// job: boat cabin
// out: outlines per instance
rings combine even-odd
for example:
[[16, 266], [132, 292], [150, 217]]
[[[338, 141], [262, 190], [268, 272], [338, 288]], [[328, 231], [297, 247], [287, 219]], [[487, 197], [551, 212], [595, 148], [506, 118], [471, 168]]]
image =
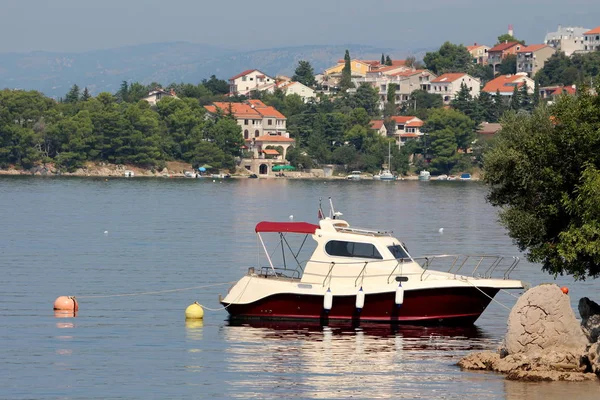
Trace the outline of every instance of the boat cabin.
[[[392, 232], [350, 227], [346, 221], [332, 218], [324, 218], [317, 225], [301, 222], [262, 222], [257, 225], [256, 231], [263, 246], [269, 265], [260, 269], [260, 275], [267, 276], [287, 277], [300, 280], [304, 283], [330, 286], [337, 284], [347, 285], [372, 279], [392, 278], [393, 273], [411, 274], [420, 274], [424, 271], [419, 264], [412, 259], [404, 244], [392, 236]], [[282, 260], [276, 265], [272, 256], [280, 252], [267, 249], [260, 232], [280, 233]], [[314, 249], [306, 262], [300, 262], [298, 256], [304, 249], [308, 235], [314, 240]], [[300, 247], [296, 252], [291, 248], [288, 233], [305, 234]], [[289, 263], [290, 255], [286, 260], [283, 250], [289, 250], [295, 262]]]

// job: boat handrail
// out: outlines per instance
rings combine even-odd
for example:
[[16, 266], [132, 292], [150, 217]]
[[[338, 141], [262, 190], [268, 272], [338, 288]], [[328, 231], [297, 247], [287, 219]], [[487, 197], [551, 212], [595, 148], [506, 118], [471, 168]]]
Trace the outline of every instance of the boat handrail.
[[338, 232], [342, 232], [367, 235], [372, 236], [391, 236], [393, 232], [391, 231], [380, 231], [361, 228], [340, 227], [336, 227], [336, 231]]
[[359, 277], [360, 279], [362, 275], [361, 284], [361, 288], [364, 281], [364, 276], [366, 272], [366, 268], [369, 262], [370, 261], [366, 261], [365, 260], [364, 265], [361, 271], [357, 276], [355, 280], [355, 287], [357, 287], [357, 284]]
[[[263, 266], [260, 270], [260, 276], [268, 277], [281, 278], [281, 277], [291, 279], [301, 279], [301, 273], [296, 269], [293, 270], [285, 268], [267, 266]], [[282, 271], [284, 272], [277, 272]]]
[[[404, 261], [403, 257], [402, 259], [397, 260], [397, 264], [396, 265], [390, 274], [388, 275], [387, 282], [389, 285], [391, 277], [393, 276], [396, 270], [399, 266], [403, 265]], [[402, 270], [400, 270], [400, 274], [402, 274]]]
[[329, 277], [329, 283], [331, 284], [332, 275], [333, 267], [335, 266], [335, 262], [331, 262], [331, 264], [328, 273], [325, 277], [323, 281], [323, 287], [325, 287], [325, 283], [328, 277]]
[[[510, 274], [516, 269], [517, 265], [521, 258], [514, 256], [509, 257], [503, 256], [482, 254], [464, 255], [439, 255], [416, 257], [412, 259], [418, 262], [421, 266], [423, 270], [421, 277], [422, 281], [429, 267], [437, 260], [442, 259], [451, 259], [452, 263], [446, 272], [453, 274], [455, 278], [465, 267], [473, 267], [469, 275], [475, 278], [482, 278], [491, 279], [496, 271], [500, 271], [504, 280], [510, 279]], [[483, 273], [477, 272], [485, 269]]]

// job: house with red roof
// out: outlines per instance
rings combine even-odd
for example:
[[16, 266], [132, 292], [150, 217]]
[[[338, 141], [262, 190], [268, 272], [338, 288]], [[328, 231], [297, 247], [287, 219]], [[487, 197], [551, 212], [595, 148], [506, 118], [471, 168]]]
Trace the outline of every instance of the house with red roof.
[[545, 63], [556, 51], [555, 49], [545, 44], [534, 44], [532, 45], [524, 46], [519, 50], [517, 52], [517, 73], [521, 72], [526, 73], [530, 77], [534, 77], [537, 72], [544, 67]]
[[414, 116], [394, 116], [390, 118], [394, 123], [394, 132], [388, 132], [383, 120], [372, 120], [370, 123], [371, 128], [377, 131], [380, 135], [388, 137], [394, 137], [398, 146], [401, 147], [409, 140], [417, 140], [422, 136], [421, 127], [425, 124], [422, 120]]
[[241, 102], [216, 102], [211, 105], [205, 106], [210, 116], [215, 116], [220, 113], [222, 114], [231, 115], [242, 129], [247, 148], [254, 154], [254, 158], [263, 158], [267, 155], [274, 156], [273, 152], [264, 152], [267, 146], [272, 147], [281, 147], [283, 151], [280, 155], [280, 160], [285, 160], [287, 149], [295, 143], [294, 139], [289, 138], [289, 134], [286, 129], [286, 117], [273, 107], [265, 105], [262, 101], [254, 99]]
[[260, 91], [262, 87], [265, 87], [275, 82], [275, 79], [256, 69], [251, 69], [242, 72], [239, 74], [229, 79], [230, 89], [230, 95], [234, 96], [237, 95], [242, 95], [247, 96], [253, 91], [257, 90]]
[[488, 52], [491, 47], [475, 43], [471, 46], [465, 46], [471, 55], [475, 64], [486, 65], [488, 61]]
[[482, 90], [483, 91], [493, 95], [498, 93], [502, 96], [512, 97], [515, 87], [520, 88], [526, 84], [528, 93], [533, 94], [535, 86], [535, 82], [524, 73], [519, 73], [517, 74], [501, 75], [490, 81], [486, 84]]
[[370, 125], [371, 129], [375, 130], [379, 135], [383, 136], [387, 136], [387, 129], [382, 119], [378, 119], [380, 120], [372, 120], [370, 121]]
[[422, 120], [414, 116], [395, 116], [391, 117], [395, 124], [395, 132], [391, 135], [394, 136], [399, 147], [403, 146], [408, 140], [419, 140], [422, 135], [421, 129], [424, 124]]
[[155, 88], [154, 90], [150, 91], [148, 95], [141, 99], [146, 101], [151, 104], [150, 105], [154, 106], [163, 98], [167, 97], [171, 97], [177, 99], [178, 99], [174, 90], [172, 88], [168, 91], [167, 91], [161, 88]]
[[540, 98], [550, 101], [554, 101], [560, 95], [566, 94], [569, 95], [576, 95], [577, 91], [576, 85], [567, 86], [559, 85], [551, 86], [543, 87], [539, 88]]
[[523, 46], [520, 42], [505, 42], [496, 45], [488, 50], [488, 64], [493, 66], [494, 73], [498, 73], [498, 67], [505, 58], [509, 55], [516, 55], [517, 53]]
[[475, 98], [479, 96], [481, 85], [480, 80], [465, 73], [445, 73], [432, 80], [429, 93], [442, 95], [444, 104], [449, 104], [456, 96], [461, 89], [462, 85], [466, 85], [472, 97]]
[[593, 51], [600, 51], [600, 26], [595, 28], [584, 33], [584, 51], [588, 52]]

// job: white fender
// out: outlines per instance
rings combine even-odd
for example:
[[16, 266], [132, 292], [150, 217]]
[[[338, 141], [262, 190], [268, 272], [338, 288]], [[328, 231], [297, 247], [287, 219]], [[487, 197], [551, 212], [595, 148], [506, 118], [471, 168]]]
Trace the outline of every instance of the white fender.
[[404, 298], [404, 290], [400, 282], [399, 285], [396, 290], [395, 295], [395, 304], [399, 307], [403, 304]]
[[327, 312], [331, 311], [333, 299], [333, 295], [329, 287], [324, 296], [323, 309]]
[[356, 303], [355, 303], [357, 311], [359, 312], [363, 309], [365, 301], [365, 294], [361, 286], [356, 296]]

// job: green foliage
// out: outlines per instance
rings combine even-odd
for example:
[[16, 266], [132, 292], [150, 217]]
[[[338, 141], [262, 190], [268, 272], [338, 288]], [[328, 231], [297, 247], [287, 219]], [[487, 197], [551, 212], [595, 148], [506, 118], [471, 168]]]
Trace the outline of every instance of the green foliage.
[[351, 80], [351, 60], [348, 49], [346, 50], [344, 58], [344, 68], [343, 66], [340, 82], [339, 81], [340, 90], [344, 92], [349, 88], [355, 87], [354, 86]]
[[423, 60], [427, 69], [438, 75], [448, 72], [465, 72], [470, 71], [472, 64], [472, 57], [464, 45], [455, 45], [449, 42], [445, 42], [438, 51], [425, 53], [426, 54]]
[[311, 65], [309, 61], [300, 60], [292, 78], [293, 81], [299, 82], [309, 87], [314, 87], [316, 84], [316, 80], [315, 80], [313, 67]]
[[509, 43], [512, 42], [517, 42], [523, 45], [525, 45], [525, 41], [523, 40], [519, 40], [507, 33], [506, 33], [499, 36], [498, 36], [496, 45], [497, 44], [499, 44], [507, 42]]
[[489, 200], [493, 205], [501, 207], [500, 218], [519, 249], [527, 252], [527, 258], [532, 262], [541, 263], [544, 270], [553, 274], [572, 274], [576, 280], [600, 276], [600, 189], [600, 151], [600, 98], [583, 89], [578, 96], [561, 96], [551, 108], [541, 105], [532, 114], [520, 113], [507, 113], [504, 118], [502, 131], [496, 136], [492, 150], [484, 154], [485, 180], [490, 185]]
[[388, 55], [387, 54], [385, 61], [385, 65], [388, 66], [392, 66], [393, 64], [391, 57]]
[[518, 86], [515, 85], [513, 91], [510, 102], [510, 109], [516, 111], [520, 110], [521, 104], [521, 93], [519, 90]]
[[435, 109], [443, 107], [443, 100], [441, 96], [442, 95], [429, 93], [420, 89], [412, 92], [408, 101], [403, 102], [400, 111], [401, 115], [410, 115], [418, 117], [425, 120], [431, 111]]
[[568, 57], [561, 52], [557, 52], [548, 59], [541, 70], [536, 75], [536, 80], [541, 86], [560, 85], [568, 86], [582, 82], [589, 83], [591, 79], [600, 76], [600, 52], [593, 52], [581, 54], [577, 52], [570, 57]]
[[228, 81], [217, 79], [215, 75], [213, 75], [207, 80], [202, 80], [202, 85], [207, 89], [214, 95], [223, 95], [229, 93], [230, 90]]
[[427, 136], [424, 140], [428, 141], [426, 145], [432, 157], [430, 167], [433, 173], [450, 173], [454, 171], [455, 167], [463, 163], [463, 159], [469, 156], [458, 152], [459, 149], [465, 150], [469, 148], [475, 136], [475, 123], [468, 117], [459, 111], [452, 109], [436, 109], [430, 115], [424, 127]]
[[494, 74], [493, 67], [490, 65], [474, 64], [470, 71], [470, 75], [480, 80], [482, 85], [485, 85], [486, 83], [494, 78]]
[[165, 97], [153, 108], [146, 102], [132, 101], [147, 94], [147, 87], [138, 83], [128, 84], [124, 81], [116, 96], [103, 92], [93, 98], [86, 88], [81, 96], [77, 85], [72, 86], [63, 103], [57, 103], [37, 92], [12, 91], [8, 90], [0, 91], [0, 168], [12, 165], [26, 169], [43, 162], [53, 162], [63, 170], [72, 171], [83, 166], [87, 161], [137, 165], [144, 167], [161, 166], [165, 160], [172, 159], [192, 162], [199, 157], [209, 157], [198, 152], [216, 150], [211, 165], [218, 167], [231, 168], [243, 142], [239, 126], [230, 119], [207, 122], [204, 109], [196, 99], [185, 97], [181, 99]]
[[460, 89], [455, 98], [451, 103], [452, 107], [460, 111], [471, 119], [477, 124], [481, 123], [484, 119], [483, 112], [479, 101], [475, 101], [472, 96], [466, 84], [462, 83]]
[[78, 85], [74, 84], [66, 95], [64, 101], [66, 103], [77, 103], [80, 99], [80, 90]]
[[498, 67], [499, 75], [516, 74], [517, 56], [513, 54], [509, 54], [502, 60]]

